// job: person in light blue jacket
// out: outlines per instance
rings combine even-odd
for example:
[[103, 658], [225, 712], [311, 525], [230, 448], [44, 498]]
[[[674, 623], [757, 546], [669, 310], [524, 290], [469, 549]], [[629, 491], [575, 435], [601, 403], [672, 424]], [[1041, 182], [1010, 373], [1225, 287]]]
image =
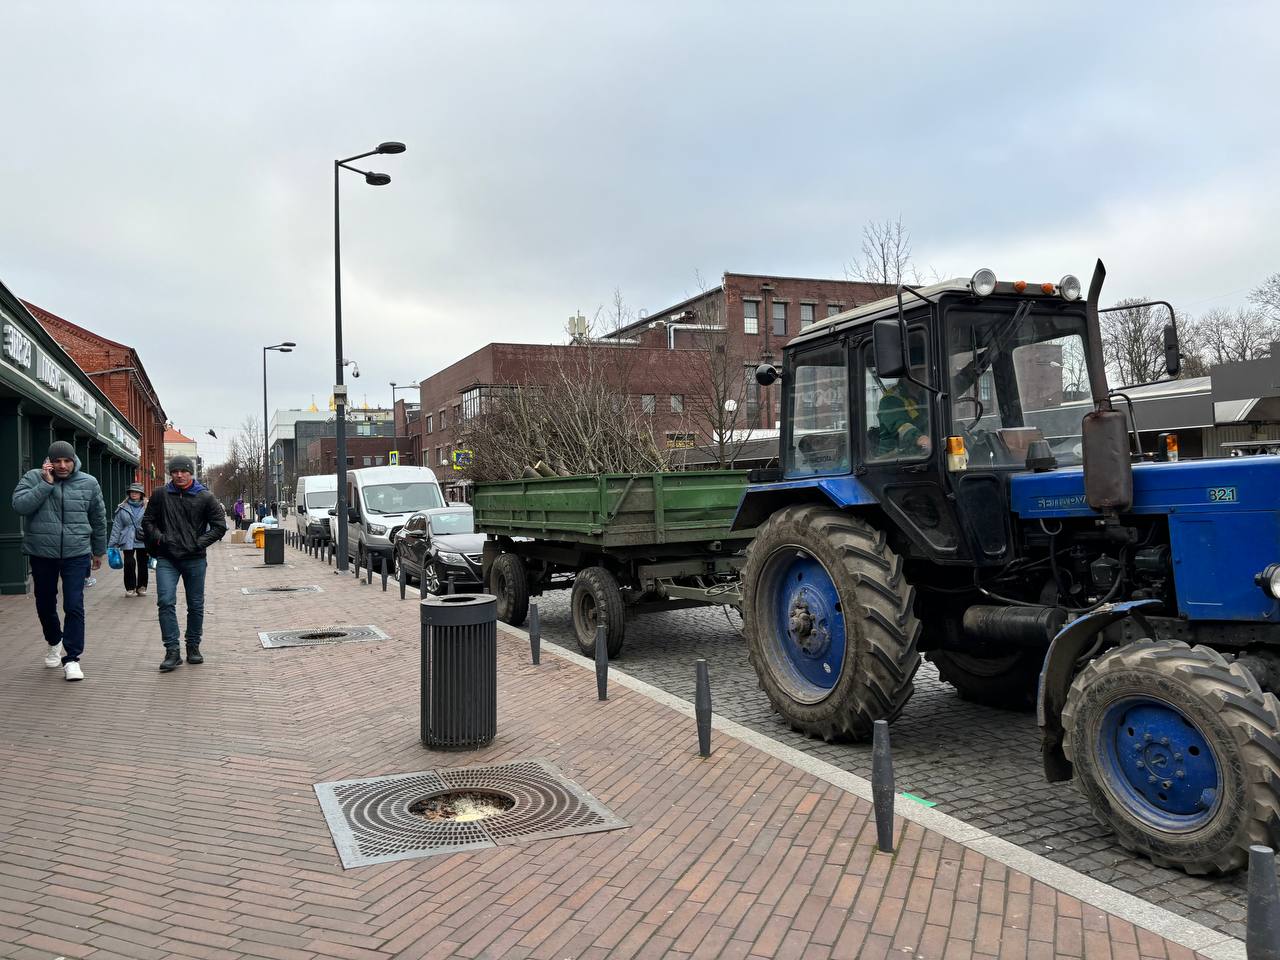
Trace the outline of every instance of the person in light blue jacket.
[[[90, 571], [99, 569], [106, 551], [107, 527], [105, 507], [98, 479], [82, 471], [73, 446], [64, 440], [52, 443], [41, 469], [28, 471], [19, 481], [11, 499], [14, 511], [24, 518], [22, 550], [29, 557], [38, 614], [47, 646], [44, 662], [48, 668], [63, 667], [65, 680], [82, 680], [84, 676], [79, 661], [85, 647], [84, 586]], [[60, 579], [62, 591], [64, 620], [60, 623], [57, 606]]]
[[139, 482], [128, 486], [127, 499], [117, 507], [107, 546], [119, 549], [123, 556], [123, 580], [127, 596], [142, 596], [147, 592], [149, 580], [149, 561], [141, 526], [146, 503], [144, 487]]

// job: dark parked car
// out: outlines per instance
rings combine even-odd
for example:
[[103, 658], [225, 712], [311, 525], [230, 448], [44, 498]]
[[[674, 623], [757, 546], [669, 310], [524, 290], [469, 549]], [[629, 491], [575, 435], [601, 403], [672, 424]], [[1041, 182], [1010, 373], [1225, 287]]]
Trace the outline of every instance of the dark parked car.
[[404, 564], [405, 576], [419, 579], [424, 593], [440, 594], [446, 591], [446, 582], [452, 578], [455, 590], [478, 590], [481, 585], [481, 562], [484, 536], [475, 532], [471, 506], [457, 505], [449, 507], [435, 508], [416, 513], [406, 522], [395, 541], [395, 559], [398, 564]]

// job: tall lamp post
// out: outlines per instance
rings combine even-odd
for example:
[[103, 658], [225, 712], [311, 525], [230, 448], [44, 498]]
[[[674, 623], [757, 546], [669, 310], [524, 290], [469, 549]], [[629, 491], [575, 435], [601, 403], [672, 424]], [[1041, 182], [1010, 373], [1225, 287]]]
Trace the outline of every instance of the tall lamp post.
[[264, 451], [263, 502], [269, 511], [270, 501], [270, 473], [269, 469], [270, 449], [268, 442], [267, 399], [267, 353], [272, 351], [284, 353], [291, 352], [297, 344], [293, 342], [284, 342], [279, 344], [263, 347], [263, 409]]
[[339, 200], [340, 170], [345, 169], [362, 175], [368, 185], [381, 186], [390, 184], [390, 175], [360, 170], [350, 165], [353, 161], [377, 154], [398, 154], [406, 151], [405, 144], [398, 142], [382, 142], [373, 150], [335, 161], [334, 169], [335, 311], [335, 433], [337, 488], [335, 513], [337, 540], [337, 570], [344, 573], [348, 567], [348, 524], [346, 494], [346, 390], [343, 379], [344, 366], [342, 336]]

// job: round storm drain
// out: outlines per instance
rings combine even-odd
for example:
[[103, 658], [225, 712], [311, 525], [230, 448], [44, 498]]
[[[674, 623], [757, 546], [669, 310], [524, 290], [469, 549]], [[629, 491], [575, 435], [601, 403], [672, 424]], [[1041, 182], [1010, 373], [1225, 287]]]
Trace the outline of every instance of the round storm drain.
[[305, 640], [328, 640], [341, 639], [349, 635], [344, 631], [318, 631], [298, 634], [296, 639]]
[[472, 790], [453, 790], [424, 798], [410, 805], [410, 812], [431, 821], [469, 823], [484, 820], [512, 809], [515, 805], [515, 799], [502, 793], [470, 789]]

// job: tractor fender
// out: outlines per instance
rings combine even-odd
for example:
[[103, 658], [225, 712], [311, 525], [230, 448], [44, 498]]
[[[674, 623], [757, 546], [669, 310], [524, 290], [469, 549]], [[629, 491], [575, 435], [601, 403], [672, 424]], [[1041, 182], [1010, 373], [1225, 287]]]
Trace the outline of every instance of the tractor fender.
[[732, 530], [745, 530], [754, 528], [783, 507], [804, 503], [819, 503], [842, 509], [877, 506], [880, 501], [860, 480], [852, 476], [816, 477], [750, 485], [746, 488], [733, 521]]
[[1145, 599], [1104, 605], [1069, 622], [1056, 634], [1049, 647], [1040, 675], [1037, 704], [1037, 720], [1041, 729], [1043, 761], [1046, 779], [1051, 782], [1069, 780], [1073, 775], [1073, 768], [1063, 752], [1063, 729], [1061, 725], [1061, 714], [1076, 671], [1076, 662], [1091, 644], [1098, 633], [1115, 623], [1130, 617], [1141, 620], [1143, 610], [1160, 607], [1160, 600]]

